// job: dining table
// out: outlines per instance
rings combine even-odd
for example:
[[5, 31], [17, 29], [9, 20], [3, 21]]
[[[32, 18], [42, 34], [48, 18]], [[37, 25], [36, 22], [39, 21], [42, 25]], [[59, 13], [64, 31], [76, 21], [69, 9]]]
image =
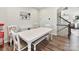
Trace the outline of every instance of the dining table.
[[[44, 37], [44, 35], [49, 34], [51, 33], [52, 29], [50, 28], [44, 27], [40, 27], [38, 28], [27, 30], [23, 30], [25, 31], [18, 32], [18, 34], [22, 39], [23, 40], [27, 43], [28, 47], [28, 51], [31, 51], [31, 46], [32, 42], [36, 41], [37, 40], [41, 37]], [[41, 39], [40, 38], [40, 40], [41, 40]]]

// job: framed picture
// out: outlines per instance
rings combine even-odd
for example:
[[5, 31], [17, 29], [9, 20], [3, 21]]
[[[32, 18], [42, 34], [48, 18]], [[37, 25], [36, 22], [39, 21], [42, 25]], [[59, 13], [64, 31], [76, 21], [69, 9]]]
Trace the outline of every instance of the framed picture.
[[30, 20], [30, 15], [32, 14], [25, 11], [21, 11], [20, 14], [21, 21], [22, 20]]

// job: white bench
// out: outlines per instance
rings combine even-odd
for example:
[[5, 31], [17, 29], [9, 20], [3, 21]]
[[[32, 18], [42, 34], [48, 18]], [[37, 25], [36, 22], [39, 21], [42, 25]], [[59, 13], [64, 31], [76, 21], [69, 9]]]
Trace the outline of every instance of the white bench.
[[46, 34], [46, 35], [40, 38], [34, 42], [32, 43], [34, 47], [34, 51], [36, 51], [36, 45], [38, 44], [45, 39], [49, 40], [47, 39], [49, 39], [49, 34]]

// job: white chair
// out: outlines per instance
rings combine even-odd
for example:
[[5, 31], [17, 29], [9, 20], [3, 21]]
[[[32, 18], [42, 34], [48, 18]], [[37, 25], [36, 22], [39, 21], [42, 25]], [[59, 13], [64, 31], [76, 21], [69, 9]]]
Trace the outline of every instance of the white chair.
[[7, 33], [8, 37], [8, 41], [11, 47], [12, 43], [11, 34], [11, 30], [16, 30], [16, 26], [15, 25], [11, 25], [7, 27], [7, 31], [8, 35]]
[[15, 31], [16, 32], [20, 31], [20, 28], [16, 25], [11, 25], [7, 27], [7, 29], [8, 35], [7, 33], [8, 37], [8, 41], [11, 47], [12, 44], [11, 35], [11, 30]]
[[18, 34], [11, 30], [11, 38], [13, 41], [13, 47], [14, 45], [13, 50], [15, 51], [16, 50], [21, 51], [25, 49], [26, 48], [28, 47], [26, 46], [22, 48], [21, 48], [20, 44], [20, 40]]
[[13, 44], [14, 48], [13, 46], [14, 49], [12, 50], [15, 50], [17, 45], [17, 49], [19, 52], [20, 50], [20, 42], [18, 37], [17, 34], [12, 31], [11, 32], [11, 40], [13, 40]]

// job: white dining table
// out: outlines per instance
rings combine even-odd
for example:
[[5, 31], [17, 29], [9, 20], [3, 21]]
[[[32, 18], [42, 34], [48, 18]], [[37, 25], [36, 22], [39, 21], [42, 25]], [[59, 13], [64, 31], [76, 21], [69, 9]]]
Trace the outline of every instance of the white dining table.
[[39, 28], [29, 30], [21, 31], [23, 32], [18, 32], [18, 34], [22, 39], [23, 40], [26, 42], [27, 42], [28, 46], [28, 51], [31, 51], [31, 46], [32, 42], [33, 42], [43, 36], [48, 33], [51, 33], [52, 29], [50, 28], [43, 27], [39, 27]]

